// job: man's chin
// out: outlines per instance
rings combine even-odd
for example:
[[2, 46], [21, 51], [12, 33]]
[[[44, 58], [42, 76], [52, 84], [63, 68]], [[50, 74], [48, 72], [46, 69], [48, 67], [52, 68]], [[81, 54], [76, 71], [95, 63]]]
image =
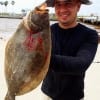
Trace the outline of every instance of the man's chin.
[[63, 25], [67, 25], [70, 24], [66, 21], [61, 21], [59, 22]]

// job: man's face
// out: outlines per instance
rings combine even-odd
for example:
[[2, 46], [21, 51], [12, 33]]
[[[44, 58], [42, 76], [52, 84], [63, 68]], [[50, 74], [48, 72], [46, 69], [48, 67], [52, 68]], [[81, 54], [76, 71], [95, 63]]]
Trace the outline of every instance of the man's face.
[[69, 24], [74, 24], [76, 22], [77, 12], [79, 11], [80, 5], [81, 5], [79, 1], [75, 0], [74, 0], [71, 2], [61, 0], [60, 2], [60, 0], [56, 0], [55, 3], [54, 7], [55, 5], [55, 11], [57, 18], [59, 22], [59, 23], [64, 24], [71, 25]]

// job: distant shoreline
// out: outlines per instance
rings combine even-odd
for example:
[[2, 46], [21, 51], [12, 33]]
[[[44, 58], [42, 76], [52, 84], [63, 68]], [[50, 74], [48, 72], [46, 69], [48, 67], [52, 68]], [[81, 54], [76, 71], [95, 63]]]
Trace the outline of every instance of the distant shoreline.
[[[13, 19], [23, 19], [23, 16], [0, 16], [0, 18], [4, 18]], [[55, 19], [50, 19], [50, 21], [58, 21]]]
[[0, 16], [0, 18], [4, 18], [15, 19], [22, 19], [24, 17], [20, 16]]

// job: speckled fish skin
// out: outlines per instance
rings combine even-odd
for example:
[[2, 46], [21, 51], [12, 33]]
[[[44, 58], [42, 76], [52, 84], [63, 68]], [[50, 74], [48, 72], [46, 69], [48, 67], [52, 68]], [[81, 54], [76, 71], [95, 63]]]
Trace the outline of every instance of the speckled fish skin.
[[[15, 96], [22, 95], [36, 88], [41, 82], [44, 78], [48, 70], [49, 65], [50, 61], [51, 49], [51, 37], [49, 21], [49, 17], [48, 10], [42, 10], [38, 8], [40, 7], [36, 7], [33, 11], [32, 10], [26, 18], [27, 19], [22, 20], [13, 36], [11, 37], [6, 46], [5, 51], [5, 73], [6, 81], [8, 89], [7, 96], [6, 94], [5, 100], [15, 100]], [[27, 25], [24, 24], [26, 23]]]

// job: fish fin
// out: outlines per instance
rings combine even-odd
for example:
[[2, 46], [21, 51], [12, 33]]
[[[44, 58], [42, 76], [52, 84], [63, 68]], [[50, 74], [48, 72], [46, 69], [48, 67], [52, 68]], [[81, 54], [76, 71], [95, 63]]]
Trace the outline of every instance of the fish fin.
[[5, 97], [5, 100], [15, 100], [15, 95], [13, 95], [8, 92], [7, 93]]

